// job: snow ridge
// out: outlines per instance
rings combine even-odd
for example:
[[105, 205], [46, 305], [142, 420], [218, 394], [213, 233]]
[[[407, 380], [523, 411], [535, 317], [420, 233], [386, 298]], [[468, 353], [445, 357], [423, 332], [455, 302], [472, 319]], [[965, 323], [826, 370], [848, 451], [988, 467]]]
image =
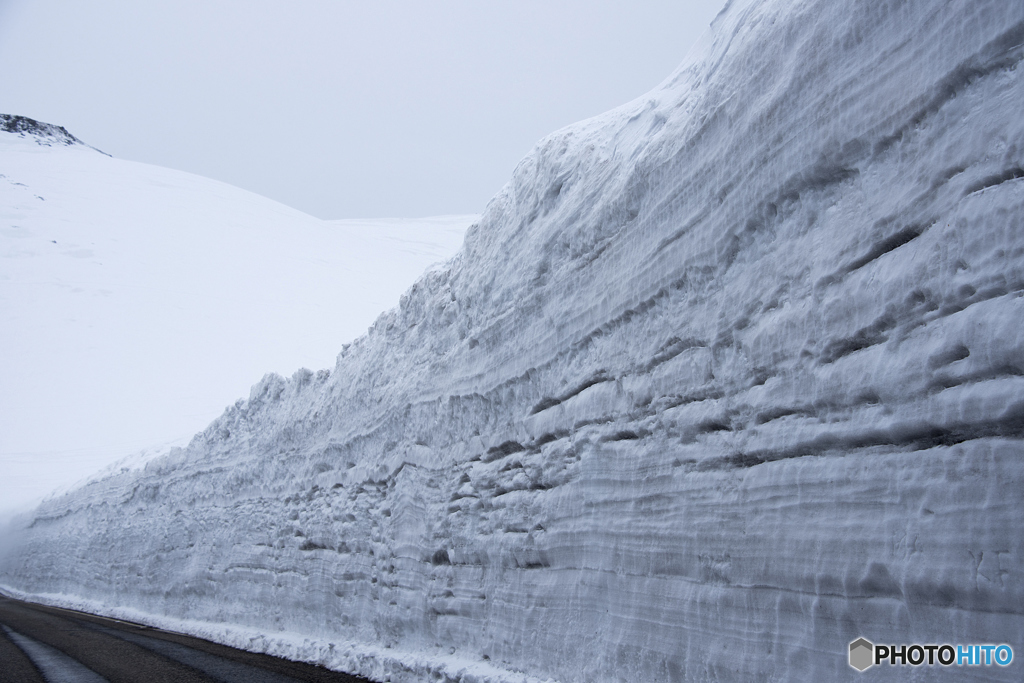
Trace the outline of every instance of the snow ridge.
[[106, 156], [80, 144], [39, 146], [34, 136], [0, 132], [0, 318], [8, 325], [0, 338], [0, 478], [0, 523], [11, 512], [32, 508], [52, 489], [79, 483], [102, 467], [142, 448], [151, 452], [184, 445], [265, 372], [333, 366], [340, 346], [362, 334], [430, 265], [454, 256], [474, 215], [368, 221], [323, 221], [242, 189], [183, 172]]
[[64, 127], [34, 120], [27, 117], [16, 115], [0, 114], [0, 130], [11, 133], [17, 134], [22, 137], [33, 137], [39, 145], [50, 146], [55, 144], [68, 146], [79, 145], [90, 147], [70, 133]]
[[[184, 449], [96, 482], [40, 507], [3, 566], [4, 582], [24, 592], [199, 624], [195, 630], [257, 629], [251, 648], [278, 650], [389, 680], [733, 681], [762, 680], [858, 680], [846, 660], [848, 644], [860, 636], [876, 642], [1020, 643], [1024, 638], [1024, 549], [1018, 529], [1024, 498], [1024, 149], [1024, 6], [992, 0], [968, 3], [736, 0], [717, 18], [698, 55], [648, 96], [542, 139], [469, 232], [461, 254], [426, 275], [339, 356], [333, 371], [266, 377]], [[989, 666], [956, 672], [967, 679], [1014, 680], [1016, 671]], [[946, 672], [921, 667], [913, 675], [928, 681]]]

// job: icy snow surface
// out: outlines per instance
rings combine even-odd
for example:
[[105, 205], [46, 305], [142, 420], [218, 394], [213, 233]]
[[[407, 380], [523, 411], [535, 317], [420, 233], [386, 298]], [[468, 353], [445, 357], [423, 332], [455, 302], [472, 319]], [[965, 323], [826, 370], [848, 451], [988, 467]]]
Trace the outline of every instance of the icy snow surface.
[[[362, 337], [343, 350], [332, 373], [269, 376], [183, 449], [43, 504], [8, 555], [2, 582], [45, 599], [184, 627], [256, 649], [283, 652], [391, 680], [728, 681], [861, 680], [847, 664], [847, 643], [861, 636], [882, 643], [1009, 643], [1024, 652], [1021, 517], [1024, 510], [1024, 115], [1024, 2], [735, 1], [719, 16], [694, 57], [654, 92], [603, 116], [557, 132], [539, 143], [468, 234], [460, 256], [421, 279]], [[916, 668], [914, 679], [1020, 680], [1017, 662], [1008, 667]]]
[[177, 171], [111, 158], [80, 143], [64, 129], [18, 117], [0, 118], [0, 359], [0, 513], [38, 500], [56, 485], [68, 485], [143, 447], [158, 454], [170, 444], [183, 445], [268, 370], [291, 373], [299, 367], [330, 368], [341, 345], [363, 334], [381, 312], [394, 306], [405, 289], [431, 264], [454, 256], [474, 216], [325, 222], [231, 186]]

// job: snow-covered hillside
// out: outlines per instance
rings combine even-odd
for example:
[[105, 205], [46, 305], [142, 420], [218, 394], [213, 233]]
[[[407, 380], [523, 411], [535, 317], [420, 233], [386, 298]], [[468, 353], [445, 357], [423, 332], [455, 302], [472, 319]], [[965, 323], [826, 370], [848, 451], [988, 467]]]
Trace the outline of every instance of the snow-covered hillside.
[[[1024, 637], [1021, 513], [1024, 508], [1024, 140], [1024, 4], [1011, 2], [732, 0], [691, 60], [650, 95], [543, 139], [468, 233], [460, 256], [421, 279], [362, 337], [343, 350], [332, 372], [268, 377], [183, 449], [44, 504], [5, 557], [3, 583], [46, 599], [175, 626], [252, 648], [285, 653], [392, 680], [726, 681], [859, 680], [847, 663], [847, 643], [1023, 643]], [[1019, 663], [1007, 667], [915, 668], [914, 679], [1018, 680]]]
[[64, 129], [18, 117], [0, 117], [0, 317], [4, 327], [0, 343], [0, 513], [37, 501], [56, 485], [67, 485], [141, 448], [184, 444], [267, 371], [290, 373], [300, 367], [330, 368], [341, 345], [361, 335], [381, 312], [392, 307], [427, 266], [453, 256], [473, 215], [418, 220], [322, 221], [240, 189], [189, 174], [108, 157], [81, 143]]

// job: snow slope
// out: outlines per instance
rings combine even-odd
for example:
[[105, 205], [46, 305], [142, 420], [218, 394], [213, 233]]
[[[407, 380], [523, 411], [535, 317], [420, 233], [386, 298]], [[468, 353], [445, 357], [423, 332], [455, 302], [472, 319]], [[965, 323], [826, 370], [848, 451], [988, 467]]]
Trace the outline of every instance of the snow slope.
[[109, 158], [56, 127], [7, 116], [0, 132], [0, 282], [0, 387], [0, 513], [38, 501], [55, 486], [67, 485], [138, 449], [185, 443], [266, 372], [330, 367], [341, 345], [360, 335], [429, 265], [453, 256], [474, 216], [455, 216], [418, 220], [322, 221], [240, 189], [182, 172]]
[[[1020, 651], [1024, 637], [1021, 513], [1024, 508], [1024, 82], [1024, 4], [1006, 2], [733, 0], [689, 62], [650, 95], [548, 137], [523, 161], [447, 267], [427, 274], [340, 356], [332, 372], [266, 378], [182, 450], [42, 505], [6, 557], [2, 582], [45, 599], [179, 626], [249, 647], [285, 653], [393, 680], [725, 681], [860, 680], [847, 663], [847, 644], [860, 636], [879, 643], [1010, 643]], [[916, 668], [914, 680], [1018, 680], [1018, 662], [1009, 667]]]

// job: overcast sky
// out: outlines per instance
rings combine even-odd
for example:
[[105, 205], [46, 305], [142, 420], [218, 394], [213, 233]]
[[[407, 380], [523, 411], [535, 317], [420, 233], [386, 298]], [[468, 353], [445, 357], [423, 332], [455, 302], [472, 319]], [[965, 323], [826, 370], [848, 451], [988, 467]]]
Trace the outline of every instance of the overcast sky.
[[0, 111], [62, 125], [84, 141], [115, 156], [188, 171], [241, 186], [322, 218], [431, 215], [480, 212], [536, 141], [549, 132], [638, 97], [670, 75], [724, 4], [723, 0], [691, 0], [635, 2], [590, 0], [483, 0], [350, 2], [343, 0], [177, 0], [169, 3], [150, 0], [0, 0]]

